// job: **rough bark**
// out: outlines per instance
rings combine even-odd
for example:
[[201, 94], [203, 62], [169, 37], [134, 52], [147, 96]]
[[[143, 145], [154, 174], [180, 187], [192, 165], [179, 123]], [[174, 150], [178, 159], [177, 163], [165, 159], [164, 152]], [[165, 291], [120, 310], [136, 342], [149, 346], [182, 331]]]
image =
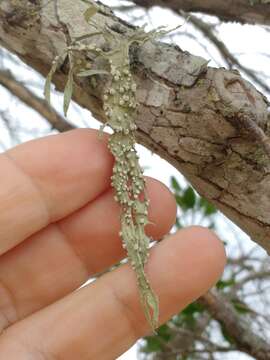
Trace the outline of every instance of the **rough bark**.
[[[270, 171], [269, 154], [267, 101], [253, 86], [241, 78], [237, 72], [207, 67], [207, 62], [176, 47], [160, 43], [147, 42], [142, 47], [134, 46], [130, 54], [135, 78], [138, 86], [137, 99], [139, 103], [137, 123], [138, 127], [137, 137], [138, 141], [170, 162], [189, 180], [199, 193], [213, 203], [234, 222], [250, 235], [252, 239], [269, 251], [270, 247]], [[35, 2], [26, 0], [3, 0], [0, 4], [0, 43], [42, 74], [47, 75], [54, 57], [65, 49], [70, 40], [77, 36], [94, 31], [83, 21], [82, 13], [85, 9], [85, 5], [71, 0], [59, 0], [55, 2], [44, 1], [44, 7], [40, 8]], [[89, 109], [101, 121], [105, 120], [102, 108], [101, 94], [106, 84], [106, 75], [92, 82], [88, 79], [77, 79], [73, 97], [80, 105]], [[115, 36], [119, 38], [127, 32], [133, 32], [134, 28], [115, 17], [108, 9], [104, 7], [93, 17], [100, 27], [111, 26], [115, 32]], [[66, 62], [58, 71], [54, 79], [57, 88], [62, 90], [66, 81], [67, 65]], [[92, 40], [104, 47], [104, 39], [97, 36]], [[101, 67], [100, 60], [89, 57], [95, 67]]]
[[181, 10], [189, 12], [201, 12], [210, 15], [214, 15], [225, 21], [236, 21], [242, 23], [270, 25], [270, 1], [266, 0], [236, 0], [232, 1], [216, 0], [141, 0], [131, 0], [136, 4], [146, 8], [149, 8], [153, 6], [159, 6], [169, 8], [176, 11]]
[[245, 75], [252, 80], [253, 84], [258, 85], [267, 93], [270, 93], [270, 87], [265, 79], [261, 79], [259, 75], [255, 70], [248, 67], [241, 63], [237, 57], [232, 53], [224, 42], [220, 38], [215, 32], [211, 25], [198, 17], [184, 12], [180, 10], [180, 14], [186, 18], [193, 26], [201, 32], [203, 36], [211, 42], [216, 48], [220, 54], [229, 69], [235, 68], [241, 71], [241, 73]]

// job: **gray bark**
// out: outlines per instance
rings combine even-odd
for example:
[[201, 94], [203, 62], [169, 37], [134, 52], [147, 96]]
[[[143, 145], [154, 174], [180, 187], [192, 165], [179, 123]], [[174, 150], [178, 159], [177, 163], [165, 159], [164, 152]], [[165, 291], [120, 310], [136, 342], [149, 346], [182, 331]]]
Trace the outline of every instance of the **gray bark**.
[[[176, 47], [156, 42], [148, 42], [141, 46], [133, 46], [130, 56], [138, 88], [137, 97], [139, 103], [137, 123], [138, 127], [137, 137], [138, 141], [170, 162], [187, 178], [200, 194], [216, 205], [226, 215], [250, 235], [252, 239], [269, 251], [270, 247], [270, 165], [269, 161], [270, 147], [267, 135], [270, 131], [267, 108], [268, 104], [264, 96], [236, 72], [208, 67], [205, 60], [187, 53]], [[85, 5], [71, 0], [58, 0], [57, 3], [44, 0], [44, 7], [40, 8], [35, 2], [26, 0], [2, 0], [0, 4], [0, 43], [9, 50], [18, 55], [23, 61], [42, 74], [46, 76], [51, 66], [52, 60], [67, 47], [68, 42], [75, 37], [93, 31], [83, 20], [82, 13], [85, 9]], [[80, 105], [90, 110], [97, 119], [105, 121], [101, 97], [107, 78], [103, 76], [95, 83], [87, 79], [82, 80], [77, 77], [73, 98]], [[116, 17], [104, 6], [93, 18], [103, 29], [107, 23], [116, 29], [115, 36], [119, 38], [136, 30]], [[66, 81], [67, 63], [57, 71], [54, 81], [58, 89], [62, 90]], [[104, 46], [104, 40], [98, 36], [91, 40]], [[99, 60], [90, 57], [94, 67], [101, 66]]]
[[163, 7], [169, 8], [175, 11], [183, 10], [189, 12], [201, 12], [210, 15], [214, 15], [225, 21], [236, 21], [242, 23], [270, 25], [270, 0], [236, 0], [232, 1], [216, 0], [150, 0], [131, 0], [136, 4], [146, 8], [149, 8], [156, 5]]

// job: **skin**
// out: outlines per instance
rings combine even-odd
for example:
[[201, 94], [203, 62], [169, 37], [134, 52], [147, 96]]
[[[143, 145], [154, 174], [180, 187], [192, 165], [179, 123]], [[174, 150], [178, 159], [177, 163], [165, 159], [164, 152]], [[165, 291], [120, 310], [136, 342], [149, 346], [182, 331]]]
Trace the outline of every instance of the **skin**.
[[[76, 291], [91, 275], [102, 271], [126, 256], [118, 235], [119, 229], [119, 208], [114, 200], [110, 182], [113, 160], [107, 148], [107, 135], [100, 140], [96, 131], [84, 129], [47, 137], [22, 144], [0, 155], [1, 180], [0, 201], [0, 358], [12, 360], [63, 360], [115, 359], [128, 349], [139, 338], [150, 331], [141, 307], [134, 273], [128, 265], [124, 265]], [[223, 245], [212, 231], [199, 227], [190, 227], [169, 236], [153, 248], [146, 269], [150, 282], [160, 301], [160, 323], [164, 322], [214, 285], [222, 273], [225, 265], [225, 255]], [[165, 186], [153, 179], [147, 178], [147, 189], [151, 203], [149, 208], [151, 225], [147, 225], [147, 233], [155, 239], [163, 238], [175, 222], [176, 206], [173, 196]]]

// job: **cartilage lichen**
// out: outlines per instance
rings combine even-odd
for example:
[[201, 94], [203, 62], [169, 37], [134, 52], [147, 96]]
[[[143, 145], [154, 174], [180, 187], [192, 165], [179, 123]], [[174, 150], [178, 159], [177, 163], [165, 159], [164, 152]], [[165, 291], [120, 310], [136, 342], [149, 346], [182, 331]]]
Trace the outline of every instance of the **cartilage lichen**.
[[[72, 92], [73, 76], [90, 76], [107, 74], [109, 79], [106, 84], [103, 96], [103, 106], [107, 121], [106, 125], [110, 126], [113, 131], [109, 138], [109, 148], [115, 159], [111, 181], [112, 186], [115, 190], [115, 199], [121, 206], [121, 228], [120, 235], [123, 245], [127, 252], [128, 259], [136, 275], [140, 297], [146, 318], [153, 330], [158, 326], [159, 309], [157, 295], [153, 292], [144, 270], [149, 254], [149, 238], [145, 233], [145, 227], [148, 223], [148, 211], [149, 201], [147, 197], [143, 172], [139, 164], [138, 156], [135, 147], [135, 132], [137, 128], [135, 121], [137, 105], [136, 98], [136, 84], [131, 73], [129, 52], [131, 46], [134, 42], [141, 43], [164, 35], [169, 32], [160, 28], [147, 33], [142, 29], [134, 30], [131, 34], [115, 32], [113, 28], [107, 27], [101, 29], [93, 22], [93, 18], [99, 9], [99, 5], [91, 1], [81, 0], [90, 4], [84, 15], [84, 19], [99, 30], [90, 34], [86, 34], [75, 40], [69, 45], [64, 53], [57, 56], [53, 63], [45, 85], [45, 95], [48, 101], [50, 100], [50, 85], [53, 75], [60, 63], [68, 56], [70, 66], [67, 84], [64, 93], [64, 110], [66, 114], [71, 98]], [[91, 64], [84, 61], [76, 61], [74, 54], [86, 54], [93, 53], [97, 56], [101, 56], [107, 60], [109, 71], [105, 69], [91, 69]], [[87, 44], [81, 41], [88, 40], [96, 35], [101, 36], [109, 43], [108, 50], [113, 43], [113, 50], [105, 51], [92, 42]]]
[[109, 60], [112, 78], [111, 86], [104, 92], [104, 110], [108, 120], [108, 124], [114, 131], [109, 140], [109, 148], [115, 158], [115, 164], [113, 170], [112, 181], [112, 185], [115, 190], [115, 200], [121, 204], [121, 230], [120, 235], [122, 239], [124, 248], [126, 249], [130, 263], [136, 274], [142, 303], [147, 318], [153, 329], [157, 327], [158, 321], [158, 300], [151, 287], [146, 277], [144, 269], [148, 256], [149, 239], [145, 233], [144, 229], [148, 222], [148, 209], [149, 201], [147, 198], [145, 190], [145, 181], [135, 148], [135, 135], [136, 126], [135, 122], [136, 112], [136, 84], [133, 79], [131, 74], [128, 54], [130, 45], [128, 40], [122, 39], [120, 46], [121, 48], [111, 56]]

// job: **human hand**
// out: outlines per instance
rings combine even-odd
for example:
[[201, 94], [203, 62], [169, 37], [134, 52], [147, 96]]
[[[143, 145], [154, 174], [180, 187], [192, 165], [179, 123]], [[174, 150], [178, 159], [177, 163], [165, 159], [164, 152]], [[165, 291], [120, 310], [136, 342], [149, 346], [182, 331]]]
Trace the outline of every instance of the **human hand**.
[[[52, 136], [22, 144], [0, 155], [1, 180], [0, 201], [0, 358], [7, 360], [54, 360], [58, 359], [73, 360], [113, 360], [128, 349], [138, 338], [150, 331], [140, 304], [134, 272], [127, 264], [113, 271], [104, 275], [96, 281], [76, 291], [90, 276], [102, 271], [126, 256], [118, 235], [119, 229], [119, 208], [114, 200], [110, 182], [113, 160], [107, 148], [105, 135], [100, 141], [95, 130], [76, 130], [64, 134]], [[160, 323], [164, 322], [210, 288], [217, 280], [223, 271], [225, 260], [223, 245], [211, 231], [198, 227], [191, 227], [171, 235], [152, 249], [150, 258], [146, 268], [150, 282], [160, 301]], [[167, 233], [175, 221], [176, 207], [174, 199], [166, 187], [157, 181], [149, 178], [146, 183], [150, 201], [150, 219], [155, 225], [147, 225], [147, 233], [157, 240]]]

